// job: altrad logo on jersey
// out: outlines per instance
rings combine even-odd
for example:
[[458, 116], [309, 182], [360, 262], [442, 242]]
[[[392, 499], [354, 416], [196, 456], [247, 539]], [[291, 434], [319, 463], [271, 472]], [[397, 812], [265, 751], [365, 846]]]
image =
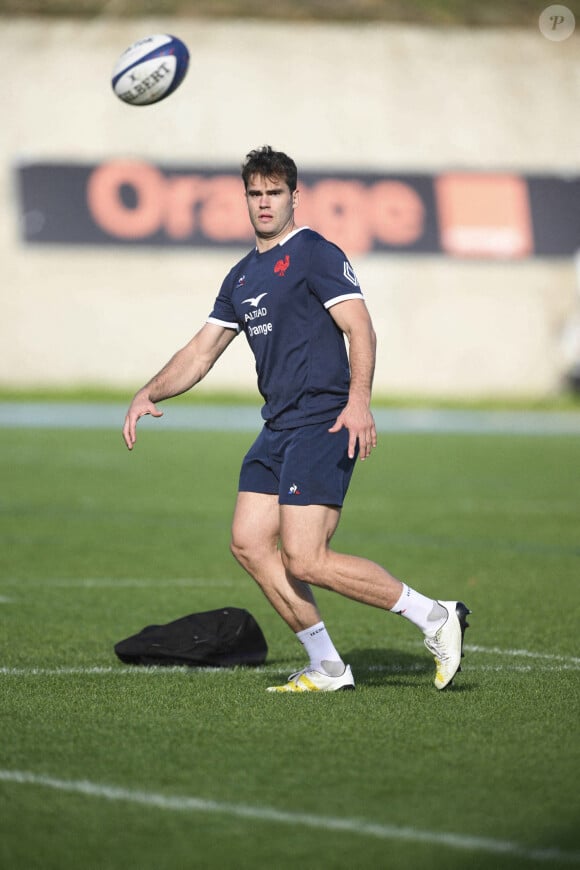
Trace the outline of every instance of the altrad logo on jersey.
[[[244, 313], [244, 321], [246, 324], [251, 321], [258, 320], [268, 315], [268, 309], [264, 306], [258, 307], [262, 299], [268, 295], [268, 290], [254, 297], [250, 297], [246, 299], [242, 300], [242, 304], [248, 304], [254, 309]], [[273, 327], [271, 322], [270, 322], [248, 327], [248, 337], [252, 337], [258, 335], [266, 335], [271, 332]]]
[[281, 259], [277, 261], [274, 267], [274, 272], [280, 277], [284, 277], [286, 272], [290, 265], [290, 256], [287, 254], [284, 259]]
[[263, 308], [258, 308], [253, 311], [247, 312], [244, 315], [244, 319], [246, 323], [253, 320], [258, 319], [267, 315], [268, 311], [267, 307], [261, 307]]

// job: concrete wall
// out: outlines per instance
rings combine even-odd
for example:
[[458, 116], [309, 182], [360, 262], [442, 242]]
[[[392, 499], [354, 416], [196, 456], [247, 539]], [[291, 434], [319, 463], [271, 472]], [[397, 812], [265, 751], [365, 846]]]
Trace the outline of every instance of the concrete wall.
[[[302, 169], [358, 169], [369, 170], [510, 169], [541, 172], [580, 171], [580, 57], [577, 34], [561, 44], [548, 41], [537, 31], [451, 31], [381, 25], [345, 26], [166, 20], [74, 22], [18, 19], [1, 22], [0, 51], [6, 69], [14, 71], [2, 93], [3, 119], [0, 132], [0, 384], [81, 384], [141, 385], [197, 329], [207, 314], [225, 271], [244, 251], [240, 249], [206, 250], [26, 248], [19, 241], [12, 170], [18, 160], [98, 160], [111, 157], [143, 157], [161, 162], [235, 167], [250, 148], [267, 142], [292, 154]], [[569, 361], [560, 338], [578, 303], [573, 262], [533, 259], [516, 262], [479, 262], [376, 254], [353, 259], [375, 320], [380, 344], [375, 388], [380, 392], [451, 395], [544, 394], [557, 390]], [[153, 32], [175, 32], [189, 45], [192, 57], [187, 82], [169, 99], [153, 107], [129, 108], [112, 96], [109, 75], [119, 53], [134, 40]], [[253, 366], [243, 339], [238, 339], [209, 376], [207, 387], [253, 387]]]

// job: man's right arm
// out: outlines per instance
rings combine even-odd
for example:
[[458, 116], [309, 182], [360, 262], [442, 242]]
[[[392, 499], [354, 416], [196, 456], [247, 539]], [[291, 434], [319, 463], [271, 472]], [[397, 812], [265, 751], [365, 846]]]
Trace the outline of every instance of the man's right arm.
[[161, 417], [163, 412], [156, 409], [156, 403], [185, 392], [201, 381], [238, 333], [234, 330], [211, 323], [206, 323], [190, 342], [177, 352], [161, 370], [135, 395], [127, 412], [123, 429], [123, 437], [129, 450], [133, 449], [136, 439], [136, 428], [138, 420], [143, 416], [149, 414], [156, 417]]

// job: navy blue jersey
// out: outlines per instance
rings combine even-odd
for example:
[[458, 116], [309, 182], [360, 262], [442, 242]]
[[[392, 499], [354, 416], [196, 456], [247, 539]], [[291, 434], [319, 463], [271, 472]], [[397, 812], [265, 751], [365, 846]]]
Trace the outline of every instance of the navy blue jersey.
[[244, 332], [255, 357], [259, 390], [265, 401], [261, 414], [273, 429], [283, 429], [332, 420], [347, 403], [350, 379], [348, 357], [343, 333], [328, 312], [331, 307], [344, 300], [363, 297], [354, 271], [343, 251], [307, 227], [293, 232], [271, 250], [261, 253], [255, 248], [231, 269], [223, 283], [207, 322]]

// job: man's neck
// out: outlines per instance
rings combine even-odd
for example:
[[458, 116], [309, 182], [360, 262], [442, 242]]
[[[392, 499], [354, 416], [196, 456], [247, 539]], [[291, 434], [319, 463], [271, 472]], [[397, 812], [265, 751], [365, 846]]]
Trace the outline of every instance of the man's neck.
[[292, 233], [296, 230], [296, 226], [293, 220], [292, 222], [285, 227], [280, 233], [272, 237], [267, 237], [256, 235], [256, 247], [259, 253], [265, 253], [282, 242]]

